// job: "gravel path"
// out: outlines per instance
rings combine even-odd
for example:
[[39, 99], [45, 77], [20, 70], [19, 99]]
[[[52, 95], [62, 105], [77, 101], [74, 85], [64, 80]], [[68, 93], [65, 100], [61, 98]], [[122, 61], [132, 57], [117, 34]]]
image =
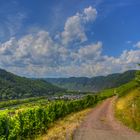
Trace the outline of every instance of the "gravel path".
[[140, 140], [140, 134], [129, 129], [123, 125], [114, 118], [113, 109], [113, 105], [115, 98], [116, 97], [114, 97], [106, 100], [91, 111], [87, 116], [79, 128], [75, 131], [74, 136], [74, 140]]

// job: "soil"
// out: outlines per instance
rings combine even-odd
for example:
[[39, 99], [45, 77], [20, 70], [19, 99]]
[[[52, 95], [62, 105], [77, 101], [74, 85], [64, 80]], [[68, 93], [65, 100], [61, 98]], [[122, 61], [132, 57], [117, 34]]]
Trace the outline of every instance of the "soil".
[[75, 130], [73, 137], [74, 140], [140, 140], [140, 133], [134, 131], [128, 128], [118, 121], [114, 116], [113, 105], [115, 101], [116, 98], [114, 97], [112, 98], [106, 99], [104, 102], [98, 105], [86, 116], [85, 120], [81, 123], [80, 127]]

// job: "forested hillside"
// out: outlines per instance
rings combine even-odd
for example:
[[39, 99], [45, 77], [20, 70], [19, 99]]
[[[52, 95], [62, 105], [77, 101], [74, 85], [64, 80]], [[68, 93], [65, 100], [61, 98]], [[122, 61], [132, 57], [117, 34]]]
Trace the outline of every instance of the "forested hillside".
[[66, 88], [70, 90], [74, 90], [87, 91], [99, 91], [105, 89], [117, 87], [130, 81], [135, 78], [135, 70], [129, 70], [131, 71], [127, 71], [123, 73], [121, 73], [111, 74], [107, 76], [99, 76], [91, 78], [83, 77], [79, 77], [63, 78], [49, 78], [45, 79], [46, 81], [51, 82], [51, 83], [63, 88]]
[[56, 92], [63, 91], [65, 90], [60, 88], [59, 88], [56, 86], [52, 85], [52, 84], [47, 82], [43, 80], [34, 80], [23, 77], [17, 76], [4, 70], [0, 69], [0, 100], [3, 99], [9, 99], [22, 98], [36, 96], [41, 96], [49, 94], [52, 94]]

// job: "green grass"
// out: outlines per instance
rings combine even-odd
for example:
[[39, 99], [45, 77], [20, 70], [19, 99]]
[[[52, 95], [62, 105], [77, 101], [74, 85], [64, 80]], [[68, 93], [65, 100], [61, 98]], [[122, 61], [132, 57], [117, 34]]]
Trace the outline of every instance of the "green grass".
[[135, 130], [140, 132], [140, 88], [137, 83], [137, 82], [133, 80], [133, 81], [130, 82], [126, 84], [121, 86], [118, 88], [116, 88], [116, 92], [118, 96], [118, 98], [116, 102], [115, 109], [115, 114], [118, 119], [127, 126]]
[[140, 132], [140, 89], [138, 88], [131, 90], [126, 94], [126, 93], [117, 100], [115, 107], [115, 114], [118, 119], [126, 125], [131, 128], [135, 130]]
[[135, 81], [131, 81], [131, 82], [125, 84], [119, 87], [115, 88], [107, 89], [100, 92], [99, 95], [100, 98], [106, 98], [111, 97], [115, 95], [119, 95], [117, 96], [120, 97], [124, 96], [130, 91], [136, 88], [137, 87], [137, 83]]
[[106, 98], [111, 97], [114, 95], [114, 90], [116, 89], [112, 88], [111, 89], [107, 89], [102, 91], [102, 93], [101, 91], [99, 96], [102, 98]]
[[117, 88], [116, 87], [116, 92], [120, 98], [121, 97], [127, 95], [129, 91], [130, 91], [136, 88], [137, 86], [136, 80], [135, 82], [134, 80], [132, 81]]
[[85, 109], [81, 111], [74, 113], [72, 113], [63, 118], [60, 119], [54, 122], [50, 128], [47, 132], [46, 134], [39, 136], [35, 139], [40, 140], [64, 140], [68, 139], [71, 140], [73, 136], [74, 131], [78, 128], [85, 117], [92, 109], [93, 108], [88, 108], [86, 109]]

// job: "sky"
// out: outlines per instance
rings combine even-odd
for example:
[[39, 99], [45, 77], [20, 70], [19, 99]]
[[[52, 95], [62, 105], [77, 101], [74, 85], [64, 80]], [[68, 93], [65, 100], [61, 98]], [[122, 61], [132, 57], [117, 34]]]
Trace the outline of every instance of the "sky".
[[0, 68], [22, 76], [31, 77], [83, 77], [83, 76], [90, 77], [101, 75], [107, 75], [111, 73], [117, 73], [132, 69], [138, 69], [137, 63], [140, 62], [140, 0], [65, 0], [0, 0]]

